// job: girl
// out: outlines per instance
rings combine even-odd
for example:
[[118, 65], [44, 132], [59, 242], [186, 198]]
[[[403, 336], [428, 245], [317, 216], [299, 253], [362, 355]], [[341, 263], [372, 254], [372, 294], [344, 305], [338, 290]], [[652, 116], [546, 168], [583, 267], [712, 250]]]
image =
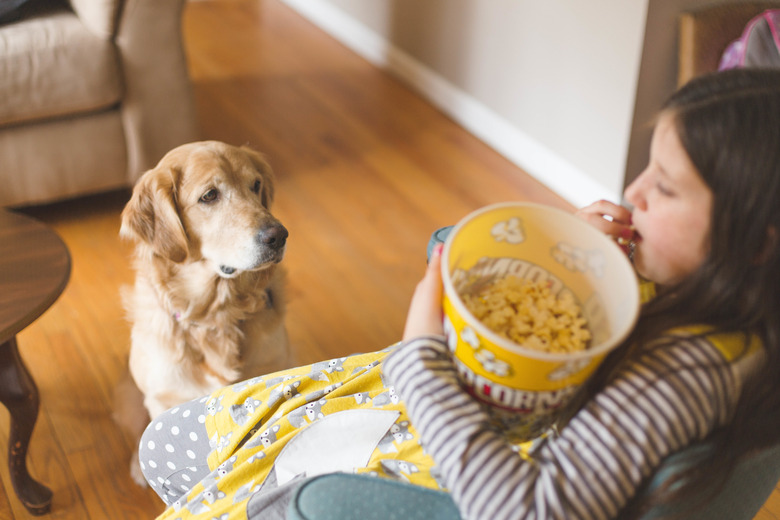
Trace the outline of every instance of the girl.
[[[460, 388], [442, 332], [440, 250], [436, 250], [411, 302], [402, 344], [383, 352], [335, 360], [244, 382], [168, 412], [153, 421], [141, 442], [140, 456], [146, 477], [171, 507], [162, 518], [190, 517], [283, 518], [289, 495], [302, 478], [332, 470], [368, 472], [448, 489], [464, 518], [616, 518], [638, 514], [644, 506], [678, 499], [722, 482], [741, 455], [776, 443], [780, 434], [780, 319], [778, 230], [780, 214], [780, 71], [741, 69], [694, 80], [673, 96], [660, 114], [652, 139], [650, 164], [624, 192], [634, 211], [600, 200], [577, 214], [611, 236], [633, 239], [633, 261], [640, 277], [654, 283], [635, 330], [588, 382], [564, 421], [522, 453], [489, 427], [482, 409]], [[713, 449], [679, 483], [648, 494], [639, 492], [665, 458], [684, 447], [707, 439]]]

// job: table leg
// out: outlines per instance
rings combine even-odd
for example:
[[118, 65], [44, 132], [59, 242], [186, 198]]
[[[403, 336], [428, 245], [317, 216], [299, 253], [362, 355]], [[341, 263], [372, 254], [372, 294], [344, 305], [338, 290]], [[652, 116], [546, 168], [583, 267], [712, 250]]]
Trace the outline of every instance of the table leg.
[[16, 494], [28, 511], [34, 515], [42, 515], [50, 511], [52, 491], [32, 478], [27, 469], [26, 458], [28, 447], [39, 409], [39, 399], [37, 387], [25, 366], [19, 354], [16, 339], [13, 338], [0, 346], [0, 400], [8, 410], [10, 415], [10, 428], [8, 457], [11, 480]]

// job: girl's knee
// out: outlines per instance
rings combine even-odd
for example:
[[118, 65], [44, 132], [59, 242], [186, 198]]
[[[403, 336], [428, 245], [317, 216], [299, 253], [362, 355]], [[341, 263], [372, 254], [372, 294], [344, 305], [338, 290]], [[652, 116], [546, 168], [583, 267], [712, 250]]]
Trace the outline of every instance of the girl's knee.
[[189, 492], [193, 486], [209, 473], [207, 460], [210, 450], [207, 432], [203, 420], [205, 400], [199, 399], [184, 404], [167, 411], [152, 420], [142, 435], [138, 448], [139, 462], [143, 474], [148, 483], [167, 504], [171, 504]]

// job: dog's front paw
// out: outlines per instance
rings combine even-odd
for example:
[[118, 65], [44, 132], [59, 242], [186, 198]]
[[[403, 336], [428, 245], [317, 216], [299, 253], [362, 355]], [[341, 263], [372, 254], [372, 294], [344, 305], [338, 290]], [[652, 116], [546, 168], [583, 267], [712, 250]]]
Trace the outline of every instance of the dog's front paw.
[[130, 465], [130, 473], [131, 477], [136, 484], [140, 487], [145, 488], [149, 486], [142, 472], [139, 459], [138, 458], [138, 454], [135, 452], [131, 458]]

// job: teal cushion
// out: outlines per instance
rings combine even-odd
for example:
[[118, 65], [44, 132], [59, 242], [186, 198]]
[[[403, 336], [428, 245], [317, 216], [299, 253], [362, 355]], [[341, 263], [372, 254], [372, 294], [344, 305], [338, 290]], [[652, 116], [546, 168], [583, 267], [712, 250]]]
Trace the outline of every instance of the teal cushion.
[[[715, 498], [694, 512], [686, 513], [686, 520], [752, 520], [769, 497], [780, 479], [780, 444], [750, 456], [738, 463], [725, 485]], [[695, 464], [699, 457], [705, 455], [710, 448], [706, 443], [690, 447], [677, 454], [670, 456], [660, 467], [648, 488], [649, 493], [673, 473], [683, 470], [691, 464]], [[640, 520], [652, 520], [666, 517], [678, 510], [679, 506], [674, 508], [664, 507], [657, 507], [642, 516]]]
[[456, 506], [448, 494], [443, 492], [377, 477], [339, 473], [316, 477], [302, 484], [296, 492], [290, 505], [287, 519], [296, 520], [459, 520], [460, 516]]

